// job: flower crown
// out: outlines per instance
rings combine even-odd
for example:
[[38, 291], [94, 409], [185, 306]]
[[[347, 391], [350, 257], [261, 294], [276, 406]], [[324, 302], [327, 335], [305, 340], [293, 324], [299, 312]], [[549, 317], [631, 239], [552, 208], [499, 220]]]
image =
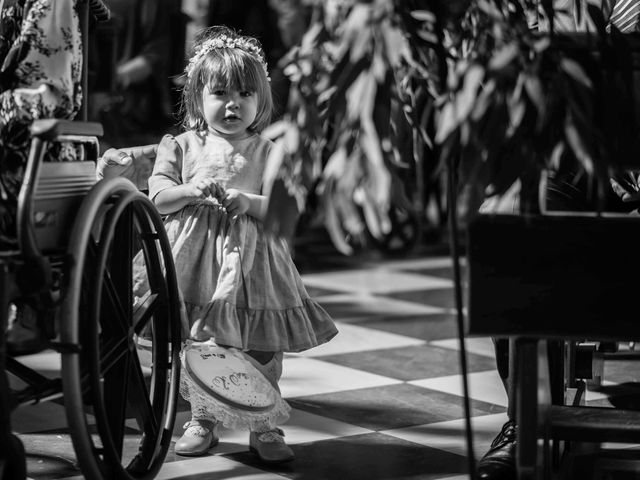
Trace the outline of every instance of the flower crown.
[[189, 61], [185, 69], [187, 77], [190, 77], [196, 65], [200, 62], [203, 57], [215, 49], [230, 48], [236, 48], [244, 51], [250, 54], [258, 60], [264, 70], [268, 80], [270, 81], [267, 65], [262, 49], [251, 38], [235, 37], [230, 37], [224, 34], [205, 41], [196, 48], [194, 54]]

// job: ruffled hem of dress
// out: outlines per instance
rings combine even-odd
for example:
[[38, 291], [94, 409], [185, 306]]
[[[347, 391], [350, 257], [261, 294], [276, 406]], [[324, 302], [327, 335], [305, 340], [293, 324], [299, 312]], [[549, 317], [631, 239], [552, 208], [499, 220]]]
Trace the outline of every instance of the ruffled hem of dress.
[[219, 401], [206, 392], [191, 378], [186, 369], [182, 369], [180, 381], [180, 392], [183, 398], [190, 403], [192, 418], [205, 419], [218, 422], [228, 429], [241, 429], [253, 431], [263, 431], [275, 429], [279, 425], [287, 421], [290, 415], [291, 408], [285, 400], [278, 394], [273, 407], [267, 411], [252, 411], [242, 410]]
[[300, 352], [326, 343], [338, 333], [336, 326], [325, 310], [314, 300], [308, 298], [303, 300], [301, 306], [278, 310], [258, 310], [239, 307], [223, 300], [216, 300], [206, 306], [185, 303], [188, 318], [202, 318], [191, 332], [193, 339], [208, 335], [214, 338], [217, 344], [229, 346], [245, 350], [252, 350], [278, 352]]

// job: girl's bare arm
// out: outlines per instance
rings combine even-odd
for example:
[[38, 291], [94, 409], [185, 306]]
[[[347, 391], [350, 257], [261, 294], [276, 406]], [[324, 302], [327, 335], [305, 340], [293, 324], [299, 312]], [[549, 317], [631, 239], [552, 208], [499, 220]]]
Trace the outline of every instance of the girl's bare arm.
[[156, 207], [161, 215], [169, 214], [179, 210], [195, 199], [203, 197], [201, 191], [196, 188], [191, 184], [182, 184], [164, 189], [155, 196], [154, 201]]

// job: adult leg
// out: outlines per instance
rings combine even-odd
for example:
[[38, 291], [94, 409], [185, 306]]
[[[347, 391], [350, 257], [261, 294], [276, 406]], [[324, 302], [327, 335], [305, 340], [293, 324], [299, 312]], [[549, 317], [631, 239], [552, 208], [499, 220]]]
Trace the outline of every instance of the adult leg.
[[[508, 420], [504, 424], [500, 432], [494, 439], [489, 449], [478, 463], [476, 473], [478, 478], [495, 480], [510, 479], [515, 479], [516, 475], [515, 456], [516, 437], [517, 429], [515, 421], [515, 414], [513, 402], [508, 401], [507, 412]], [[510, 361], [512, 357], [509, 353], [510, 347], [510, 341], [506, 338], [493, 338], [496, 366], [509, 400], [511, 399], [512, 378], [509, 374], [511, 368]]]

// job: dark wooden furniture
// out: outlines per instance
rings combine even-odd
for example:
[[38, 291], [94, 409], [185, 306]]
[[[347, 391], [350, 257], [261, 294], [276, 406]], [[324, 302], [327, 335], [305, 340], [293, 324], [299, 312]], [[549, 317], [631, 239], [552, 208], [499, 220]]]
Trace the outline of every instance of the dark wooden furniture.
[[[599, 442], [623, 442], [640, 443], [640, 411], [584, 406], [580, 398], [569, 394], [569, 387], [575, 386], [575, 372], [571, 366], [571, 346], [582, 340], [637, 341], [640, 337], [639, 305], [640, 295], [640, 254], [640, 218], [626, 215], [608, 216], [561, 214], [525, 216], [505, 215], [479, 215], [470, 222], [468, 229], [468, 311], [466, 333], [472, 336], [510, 337], [511, 341], [516, 418], [518, 425], [517, 462], [520, 479], [565, 478], [572, 458], [587, 443], [592, 452], [606, 453], [597, 449]], [[557, 340], [567, 345], [565, 362], [555, 362], [555, 381], [550, 380], [548, 351], [543, 340]], [[613, 456], [607, 452], [607, 469], [618, 468]], [[633, 468], [640, 470], [640, 458]], [[630, 458], [624, 457], [628, 470]]]

